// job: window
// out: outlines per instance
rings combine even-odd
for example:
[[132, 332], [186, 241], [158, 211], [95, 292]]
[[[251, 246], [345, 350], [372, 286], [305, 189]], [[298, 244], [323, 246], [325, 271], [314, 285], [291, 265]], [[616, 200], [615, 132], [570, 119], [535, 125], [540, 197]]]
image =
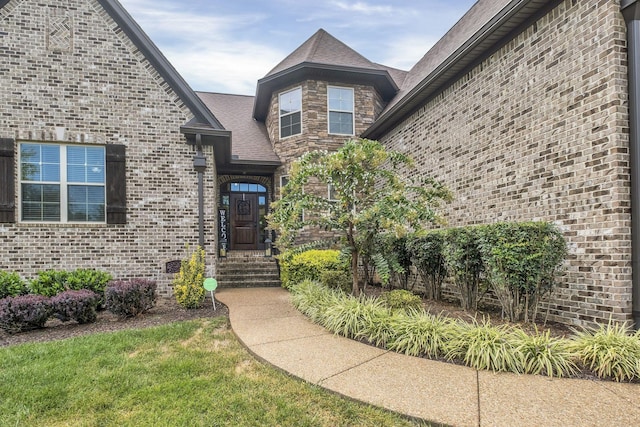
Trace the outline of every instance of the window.
[[106, 175], [105, 146], [84, 146], [32, 143], [21, 143], [20, 148], [20, 183], [21, 217], [22, 221], [66, 222], [106, 222], [106, 202], [105, 189]]
[[328, 112], [329, 116], [328, 125], [330, 134], [354, 135], [354, 91], [350, 88], [334, 87], [328, 86]]
[[301, 95], [301, 88], [297, 88], [280, 94], [279, 97], [280, 134], [281, 138], [299, 134], [302, 132], [301, 125], [301, 108], [302, 104]]
[[286, 186], [289, 181], [289, 177], [288, 175], [284, 175], [280, 177], [280, 192], [281, 196], [283, 195], [283, 191], [285, 186]]
[[332, 202], [338, 201], [337, 197], [335, 193], [335, 186], [332, 184], [328, 184], [328, 200]]

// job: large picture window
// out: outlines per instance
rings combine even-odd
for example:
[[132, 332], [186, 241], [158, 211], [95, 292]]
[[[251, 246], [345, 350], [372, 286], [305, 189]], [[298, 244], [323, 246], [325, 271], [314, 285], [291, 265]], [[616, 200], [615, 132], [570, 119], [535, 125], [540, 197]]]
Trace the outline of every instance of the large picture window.
[[106, 222], [105, 174], [105, 148], [100, 146], [84, 146], [34, 143], [21, 143], [20, 148], [21, 208], [21, 221], [64, 222]]
[[283, 138], [302, 133], [301, 118], [301, 111], [302, 105], [301, 92], [301, 88], [298, 88], [279, 94], [280, 138]]
[[354, 92], [352, 88], [334, 87], [328, 86], [328, 108], [329, 116], [328, 125], [330, 134], [354, 135]]

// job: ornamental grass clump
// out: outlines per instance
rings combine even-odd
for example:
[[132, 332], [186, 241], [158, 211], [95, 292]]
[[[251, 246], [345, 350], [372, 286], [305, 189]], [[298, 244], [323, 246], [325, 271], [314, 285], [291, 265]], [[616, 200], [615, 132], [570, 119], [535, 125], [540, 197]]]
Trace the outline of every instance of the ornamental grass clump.
[[205, 290], [203, 284], [205, 277], [205, 253], [203, 248], [198, 246], [192, 254], [189, 260], [182, 260], [180, 270], [173, 281], [174, 289], [174, 293], [177, 303], [184, 308], [191, 309], [199, 307], [203, 301], [205, 296]]
[[470, 323], [458, 322], [451, 338], [446, 345], [447, 350], [445, 356], [449, 359], [460, 359], [468, 366], [481, 370], [522, 372], [521, 362], [512, 344], [511, 335], [513, 329], [506, 325], [495, 326], [491, 325], [489, 320], [483, 319], [482, 323]]
[[341, 298], [340, 293], [334, 290], [325, 287], [311, 280], [304, 280], [291, 288], [293, 305], [304, 314], [308, 316], [314, 323], [321, 323], [325, 317], [325, 313], [327, 308], [337, 303]]
[[551, 377], [564, 377], [574, 375], [577, 371], [577, 367], [573, 361], [573, 355], [570, 350], [570, 341], [566, 339], [550, 337], [550, 330], [539, 333], [536, 327], [536, 335], [530, 335], [520, 329], [514, 329], [512, 336], [512, 344], [521, 360], [522, 372], [528, 374], [539, 374]]
[[374, 345], [380, 347], [387, 348], [389, 343], [396, 339], [398, 332], [396, 326], [399, 319], [407, 315], [402, 311], [398, 311], [392, 312], [386, 309], [381, 309], [373, 312], [367, 322], [363, 326], [359, 333], [356, 334], [355, 338], [365, 340]]
[[614, 324], [610, 323], [606, 325], [601, 325], [598, 329], [577, 331], [570, 347], [572, 352], [577, 356], [579, 362], [600, 378], [612, 378], [617, 381], [625, 381], [640, 377], [640, 331], [632, 335], [628, 324]]
[[426, 356], [430, 358], [435, 358], [444, 355], [446, 350], [446, 344], [451, 337], [455, 334], [455, 329], [456, 325], [449, 319], [441, 315], [434, 316], [420, 309], [412, 309], [407, 311], [404, 315], [400, 315], [393, 318], [392, 325], [394, 331], [393, 338], [388, 343], [387, 348], [391, 350], [413, 356]]
[[351, 338], [355, 337], [358, 333], [374, 320], [380, 310], [386, 310], [381, 301], [375, 298], [367, 297], [361, 297], [345, 296], [335, 304], [327, 308], [325, 312], [325, 317], [322, 322], [322, 325], [336, 334]]

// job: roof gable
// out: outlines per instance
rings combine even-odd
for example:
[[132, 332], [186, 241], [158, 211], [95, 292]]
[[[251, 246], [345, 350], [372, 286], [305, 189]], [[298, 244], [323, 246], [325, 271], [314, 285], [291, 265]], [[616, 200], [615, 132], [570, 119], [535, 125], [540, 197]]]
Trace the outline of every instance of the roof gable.
[[272, 93], [276, 91], [300, 82], [311, 79], [341, 82], [351, 84], [364, 84], [374, 86], [385, 100], [390, 100], [399, 89], [399, 85], [404, 78], [405, 72], [380, 65], [370, 61], [322, 29], [320, 29], [312, 36], [283, 60], [263, 78], [258, 81], [253, 114], [257, 120], [262, 121], [266, 118]]

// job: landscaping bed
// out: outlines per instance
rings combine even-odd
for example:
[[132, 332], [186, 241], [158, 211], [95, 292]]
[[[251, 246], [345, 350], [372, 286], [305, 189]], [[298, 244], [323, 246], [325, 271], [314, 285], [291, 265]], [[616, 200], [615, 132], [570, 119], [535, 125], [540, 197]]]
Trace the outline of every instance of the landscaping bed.
[[99, 311], [96, 323], [79, 324], [75, 321], [63, 322], [51, 317], [47, 322], [44, 329], [39, 329], [12, 334], [6, 332], [0, 329], [0, 347], [30, 342], [42, 342], [58, 340], [102, 332], [108, 332], [129, 329], [144, 328], [180, 321], [221, 316], [228, 316], [228, 309], [217, 301], [215, 312], [210, 300], [206, 300], [198, 309], [184, 309], [177, 304], [174, 298], [159, 298], [155, 306], [148, 311], [137, 316], [123, 319], [106, 310]]

